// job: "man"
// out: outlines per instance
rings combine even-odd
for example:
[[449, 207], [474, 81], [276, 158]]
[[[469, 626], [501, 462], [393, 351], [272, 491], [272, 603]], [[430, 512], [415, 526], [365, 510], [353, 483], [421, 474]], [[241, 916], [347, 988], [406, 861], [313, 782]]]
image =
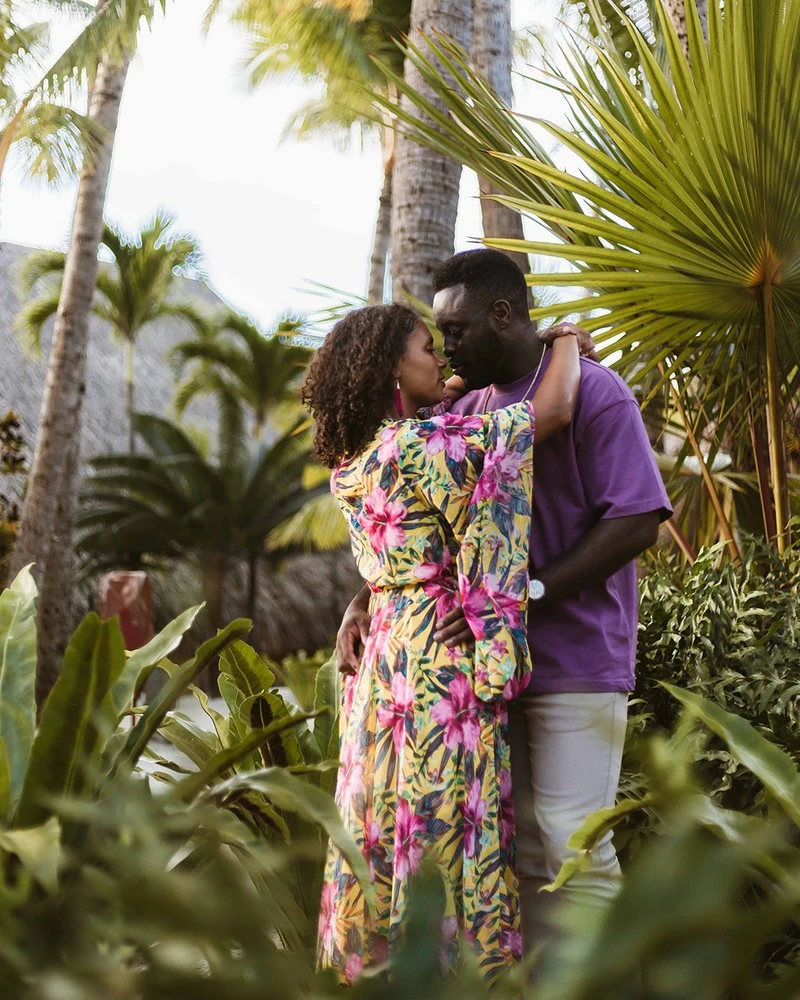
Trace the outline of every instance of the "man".
[[[581, 359], [581, 389], [572, 425], [534, 448], [534, 497], [531, 536], [531, 577], [528, 625], [534, 679], [528, 692], [511, 705], [512, 771], [516, 807], [517, 849], [525, 946], [534, 948], [553, 932], [551, 907], [557, 897], [538, 891], [552, 880], [569, 854], [566, 841], [592, 811], [614, 804], [618, 787], [629, 693], [633, 689], [637, 620], [636, 556], [656, 541], [659, 523], [672, 513], [634, 397], [620, 377], [592, 360]], [[519, 268], [499, 251], [480, 249], [454, 255], [436, 275], [433, 309], [448, 359], [468, 390], [452, 411], [465, 414], [487, 412], [532, 396], [550, 361], [528, 315], [526, 282]], [[565, 885], [563, 897], [603, 907], [615, 893], [619, 869], [610, 834], [601, 840], [588, 868]], [[363, 594], [347, 609], [336, 647], [345, 670], [357, 663], [356, 640], [365, 638], [368, 625]], [[471, 638], [462, 613], [457, 610], [437, 624], [437, 640], [453, 644]]]

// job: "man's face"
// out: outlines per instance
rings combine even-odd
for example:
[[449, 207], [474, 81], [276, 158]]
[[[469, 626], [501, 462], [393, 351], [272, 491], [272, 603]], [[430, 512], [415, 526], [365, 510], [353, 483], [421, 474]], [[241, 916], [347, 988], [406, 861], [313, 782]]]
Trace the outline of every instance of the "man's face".
[[500, 330], [490, 310], [479, 310], [470, 304], [464, 284], [446, 288], [435, 294], [433, 302], [433, 310], [437, 326], [443, 337], [443, 349], [454, 373], [461, 376], [468, 390], [483, 388], [497, 380], [496, 376], [504, 354], [504, 345]]

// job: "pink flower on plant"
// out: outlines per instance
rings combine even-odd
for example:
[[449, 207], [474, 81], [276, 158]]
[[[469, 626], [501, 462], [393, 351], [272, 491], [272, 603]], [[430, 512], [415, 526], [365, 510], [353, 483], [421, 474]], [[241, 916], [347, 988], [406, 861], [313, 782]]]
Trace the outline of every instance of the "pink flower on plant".
[[426, 450], [428, 454], [435, 455], [445, 451], [448, 457], [457, 462], [463, 461], [466, 454], [466, 440], [470, 432], [481, 428], [482, 424], [480, 417], [473, 416], [467, 417], [447, 413], [430, 420], [437, 427], [426, 441]]
[[423, 590], [426, 595], [437, 600], [437, 616], [444, 616], [456, 606], [455, 581], [450, 571], [451, 553], [446, 546], [443, 550], [441, 562], [429, 562], [418, 565], [414, 570], [414, 577], [423, 582]]
[[479, 781], [474, 781], [470, 787], [466, 802], [461, 802], [460, 807], [464, 821], [464, 853], [467, 858], [475, 857], [480, 836], [481, 825], [487, 811], [487, 804], [481, 797], [481, 787]]
[[405, 727], [407, 717], [413, 706], [414, 696], [414, 689], [402, 673], [397, 672], [392, 675], [391, 688], [391, 699], [388, 705], [378, 707], [378, 720], [380, 725], [393, 729], [393, 740], [396, 753], [401, 752], [405, 738]]
[[461, 745], [471, 751], [476, 748], [480, 733], [480, 726], [477, 714], [478, 702], [468, 678], [459, 671], [448, 684], [448, 695], [439, 699], [431, 708], [431, 716], [437, 724], [444, 727], [444, 744], [452, 750]]
[[359, 758], [357, 749], [354, 743], [346, 742], [342, 747], [340, 758], [340, 768], [338, 778], [337, 799], [342, 806], [348, 806], [354, 797], [364, 791], [363, 764]]
[[401, 502], [388, 500], [385, 490], [381, 487], [376, 487], [365, 499], [359, 519], [359, 523], [366, 532], [373, 550], [380, 553], [386, 546], [393, 547], [402, 546], [406, 539], [404, 529], [400, 526], [406, 515], [406, 506]]
[[517, 482], [524, 455], [518, 452], [508, 453], [505, 440], [500, 440], [494, 448], [487, 452], [482, 473], [476, 485], [472, 498], [473, 503], [483, 500], [495, 500], [501, 502], [508, 500], [509, 496], [509, 484]]
[[344, 973], [348, 985], [352, 985], [360, 976], [363, 970], [363, 960], [360, 955], [353, 953], [348, 958], [345, 967]]
[[503, 768], [500, 775], [500, 799], [499, 810], [500, 844], [502, 848], [508, 847], [512, 842], [515, 831], [515, 819], [510, 768]]
[[378, 461], [382, 463], [387, 463], [393, 460], [396, 461], [399, 457], [399, 448], [396, 442], [396, 438], [401, 426], [400, 424], [395, 423], [387, 426], [380, 432], [379, 437], [382, 442], [378, 449], [377, 454]]
[[425, 829], [425, 820], [413, 813], [407, 800], [400, 797], [397, 805], [395, 827], [395, 841], [394, 856], [395, 874], [397, 878], [402, 878], [409, 874], [413, 875], [417, 873], [421, 864], [423, 852], [423, 845], [420, 838]]
[[336, 915], [335, 888], [333, 883], [327, 882], [323, 885], [321, 899], [321, 907], [318, 928], [318, 935], [324, 951], [330, 951], [333, 945], [335, 935]]

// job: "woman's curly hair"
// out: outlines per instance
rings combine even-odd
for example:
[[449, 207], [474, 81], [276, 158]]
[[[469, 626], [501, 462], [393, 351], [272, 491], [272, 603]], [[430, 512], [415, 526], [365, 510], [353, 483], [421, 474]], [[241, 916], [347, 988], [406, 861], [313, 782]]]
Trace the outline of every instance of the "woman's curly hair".
[[356, 455], [369, 441], [384, 418], [393, 398], [396, 367], [406, 350], [408, 339], [419, 319], [411, 309], [396, 305], [378, 305], [354, 310], [335, 325], [314, 357], [302, 388], [301, 399], [315, 419], [314, 450], [320, 460], [331, 469], [344, 459]]

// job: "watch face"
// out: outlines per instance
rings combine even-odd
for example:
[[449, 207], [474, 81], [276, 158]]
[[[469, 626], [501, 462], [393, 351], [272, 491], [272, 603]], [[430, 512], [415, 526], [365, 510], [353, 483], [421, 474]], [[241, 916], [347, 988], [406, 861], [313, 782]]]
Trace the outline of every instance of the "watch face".
[[528, 590], [528, 594], [530, 599], [535, 601], [543, 598], [545, 593], [545, 588], [543, 583], [537, 579], [533, 579], [529, 581]]

